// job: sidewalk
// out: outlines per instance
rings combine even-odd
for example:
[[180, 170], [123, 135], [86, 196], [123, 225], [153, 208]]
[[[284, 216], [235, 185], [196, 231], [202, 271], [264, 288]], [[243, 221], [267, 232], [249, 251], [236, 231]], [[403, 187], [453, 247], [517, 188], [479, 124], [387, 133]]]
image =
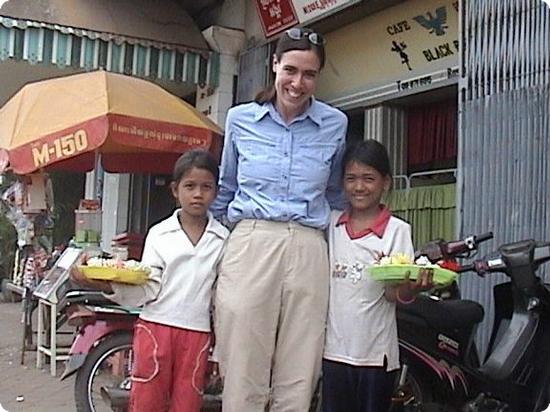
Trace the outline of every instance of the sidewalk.
[[[25, 365], [20, 365], [20, 351], [22, 335], [22, 327], [20, 323], [21, 309], [20, 303], [0, 303], [0, 412], [4, 412], [3, 409], [9, 412], [75, 412], [73, 396], [74, 377], [69, 378], [62, 382], [49, 374], [49, 367], [48, 363], [43, 370], [36, 369], [36, 352], [27, 352], [25, 356]], [[63, 362], [58, 362], [58, 376], [63, 372]], [[17, 401], [17, 397], [23, 397], [22, 401]]]

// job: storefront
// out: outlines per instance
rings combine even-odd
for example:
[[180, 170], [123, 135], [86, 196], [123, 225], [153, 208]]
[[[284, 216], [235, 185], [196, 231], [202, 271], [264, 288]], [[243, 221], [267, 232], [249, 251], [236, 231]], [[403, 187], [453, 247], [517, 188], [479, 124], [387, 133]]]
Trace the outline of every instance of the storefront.
[[455, 231], [455, 184], [457, 145], [457, 93], [459, 52], [458, 29], [458, 2], [450, 0], [411, 0], [389, 7], [349, 24], [326, 33], [328, 62], [322, 74], [317, 94], [319, 98], [347, 112], [350, 119], [349, 139], [375, 139], [384, 143], [390, 152], [394, 175], [394, 191], [388, 200], [394, 211], [412, 224], [415, 245], [437, 237], [453, 238]]

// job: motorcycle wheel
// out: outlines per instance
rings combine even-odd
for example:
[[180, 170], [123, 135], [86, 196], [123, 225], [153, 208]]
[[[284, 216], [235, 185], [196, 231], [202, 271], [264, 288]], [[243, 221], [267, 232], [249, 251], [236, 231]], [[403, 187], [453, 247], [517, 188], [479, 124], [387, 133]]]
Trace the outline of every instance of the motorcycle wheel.
[[398, 384], [399, 376], [398, 376], [395, 389], [392, 398], [392, 406], [390, 410], [393, 412], [404, 411], [424, 411], [423, 405], [429, 404], [433, 399], [432, 387], [422, 373], [416, 368], [409, 366], [407, 372], [404, 385], [399, 386]]
[[88, 354], [84, 363], [77, 373], [75, 382], [74, 393], [77, 412], [110, 412], [116, 409], [104, 401], [101, 394], [101, 388], [115, 388], [125, 390], [129, 390], [131, 369], [133, 360], [132, 341], [132, 334], [126, 332], [107, 337]]

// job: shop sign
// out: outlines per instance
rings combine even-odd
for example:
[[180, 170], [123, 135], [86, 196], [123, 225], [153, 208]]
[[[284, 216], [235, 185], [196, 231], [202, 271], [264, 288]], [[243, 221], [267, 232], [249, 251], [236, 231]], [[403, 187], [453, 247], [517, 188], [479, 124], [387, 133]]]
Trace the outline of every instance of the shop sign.
[[298, 20], [293, 7], [291, 0], [255, 0], [257, 9], [265, 36], [269, 37], [297, 24]]
[[78, 154], [88, 149], [88, 135], [85, 129], [78, 129], [78, 130], [45, 142], [32, 148], [33, 164], [35, 168], [40, 168], [54, 161], [58, 161]]
[[361, 1], [362, 0], [293, 0], [294, 8], [299, 21], [301, 24], [305, 24], [323, 17], [327, 15], [332, 14], [342, 9]]
[[330, 101], [334, 101], [354, 95], [362, 95], [370, 91], [385, 90], [389, 85], [397, 92], [410, 91], [414, 89], [431, 87], [436, 80], [430, 76], [434, 73], [444, 73], [450, 78], [458, 77], [454, 70], [458, 65], [459, 50], [458, 31], [458, 0], [416, 0], [407, 1], [386, 9], [332, 32], [326, 33], [328, 66], [322, 73], [317, 92], [318, 98]]

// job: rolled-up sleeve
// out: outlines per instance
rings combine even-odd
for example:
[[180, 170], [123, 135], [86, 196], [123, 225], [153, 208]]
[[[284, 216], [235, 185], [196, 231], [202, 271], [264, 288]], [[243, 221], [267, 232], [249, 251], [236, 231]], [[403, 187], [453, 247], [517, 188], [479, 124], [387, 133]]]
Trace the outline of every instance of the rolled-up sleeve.
[[342, 121], [341, 127], [339, 127], [339, 145], [332, 163], [329, 179], [327, 184], [326, 197], [331, 209], [334, 210], [344, 210], [346, 207], [346, 201], [343, 192], [342, 176], [343, 172], [343, 167], [342, 163], [344, 154], [346, 147], [346, 137], [348, 122], [347, 118], [343, 116], [341, 121]]
[[151, 269], [147, 282], [141, 285], [130, 285], [118, 283], [110, 283], [113, 290], [113, 294], [104, 294], [107, 298], [123, 306], [138, 307], [143, 305], [157, 298], [160, 291], [161, 283], [161, 279], [165, 264], [155, 247], [154, 235], [149, 234], [146, 239], [142, 259], [142, 263]]
[[221, 161], [218, 192], [217, 196], [210, 209], [214, 216], [220, 221], [224, 221], [227, 215], [228, 204], [233, 200], [238, 187], [237, 176], [238, 158], [233, 137], [232, 116], [231, 110], [228, 114], [225, 129], [225, 135]]

